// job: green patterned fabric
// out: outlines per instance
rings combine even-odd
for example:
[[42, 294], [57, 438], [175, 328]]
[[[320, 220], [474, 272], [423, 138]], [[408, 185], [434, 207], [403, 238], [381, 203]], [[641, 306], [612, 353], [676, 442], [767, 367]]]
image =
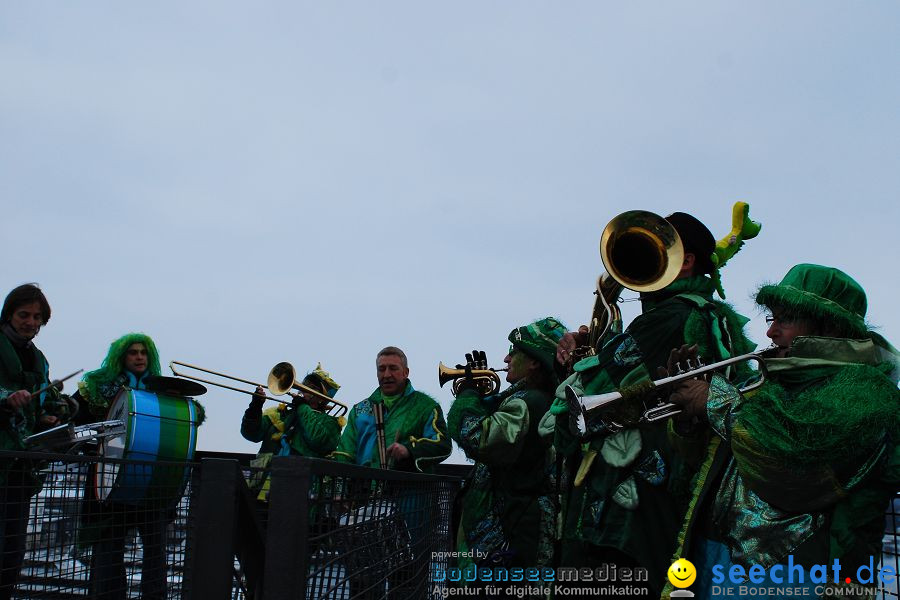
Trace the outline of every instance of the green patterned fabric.
[[[490, 555], [497, 565], [528, 567], [551, 565], [558, 509], [554, 496], [553, 459], [549, 441], [538, 434], [540, 420], [550, 406], [551, 396], [544, 391], [526, 388], [523, 380], [496, 395], [483, 398], [473, 389], [464, 389], [455, 400], [448, 414], [450, 435], [475, 465], [466, 482], [461, 499], [462, 511], [457, 551], [477, 551], [480, 556]], [[459, 566], [467, 568], [474, 562], [470, 559], [462, 559]]]
[[[691, 482], [699, 465], [678, 453], [670, 441], [667, 423], [663, 421], [645, 425], [631, 431], [637, 435], [611, 435], [599, 420], [588, 418], [588, 427], [593, 434], [584, 450], [577, 444], [568, 426], [568, 415], [558, 415], [554, 444], [559, 452], [565, 455], [570, 470], [584, 479], [568, 493], [561, 565], [583, 564], [586, 544], [594, 548], [611, 548], [624, 553], [661, 578], [651, 582], [654, 592], [661, 591], [663, 575], [669, 567], [681, 521], [691, 496]], [[706, 363], [751, 351], [755, 347], [742, 332], [746, 320], [725, 303], [712, 301], [715, 284], [706, 276], [680, 279], [659, 292], [642, 295], [643, 313], [633, 320], [625, 332], [606, 343], [596, 356], [580, 361], [568, 383], [590, 395], [625, 389], [639, 390], [655, 378], [657, 368], [666, 365], [670, 351], [684, 344], [697, 344]], [[617, 416], [640, 413], [639, 398], [620, 403]], [[626, 462], [611, 457], [629, 457]], [[559, 388], [556, 399], [563, 399]], [[596, 453], [592, 463], [585, 462]]]
[[[18, 411], [0, 407], [0, 449], [17, 451], [25, 449], [24, 439], [35, 432], [37, 424], [42, 416], [53, 416], [65, 423], [69, 418], [68, 406], [63, 397], [56, 388], [51, 388], [39, 396], [34, 396], [31, 401]], [[15, 347], [5, 334], [0, 333], [0, 399], [4, 399], [14, 392], [22, 389], [35, 391], [49, 383], [49, 366], [42, 352], [32, 342], [20, 351], [30, 353], [33, 368], [25, 370]], [[24, 464], [21, 468], [29, 472], [24, 475], [34, 485], [33, 494], [40, 489], [41, 481], [36, 475], [30, 472], [31, 467]], [[13, 465], [13, 461], [3, 460], [0, 464], [0, 486], [6, 482], [6, 474]]]
[[[896, 351], [884, 338], [844, 339], [809, 336], [794, 338], [787, 358], [766, 358], [768, 379], [760, 388], [742, 395], [735, 386], [716, 376], [711, 382], [707, 405], [710, 425], [723, 442], [699, 472], [691, 505], [696, 508], [683, 526], [677, 555], [692, 557], [692, 543], [703, 537], [727, 545], [731, 562], [745, 566], [785, 564], [789, 554], [798, 565], [830, 564], [839, 559], [843, 572], [854, 573], [858, 567], [880, 559], [884, 511], [900, 488], [900, 395], [894, 370]], [[798, 318], [841, 320], [857, 333], [864, 331], [865, 295], [857, 283], [839, 271], [815, 265], [797, 265], [778, 286], [763, 286], [757, 301], [786, 310]]]
[[[431, 472], [434, 466], [447, 458], [452, 450], [451, 442], [446, 432], [447, 428], [440, 405], [428, 395], [414, 389], [411, 382], [407, 382], [405, 390], [400, 398], [384, 411], [385, 443], [389, 447], [395, 438], [410, 451], [411, 461], [394, 465], [396, 469]], [[376, 389], [368, 398], [354, 405], [351, 409], [337, 448], [331, 456], [336, 460], [379, 469], [379, 456], [376, 446], [376, 431], [373, 404], [384, 402], [380, 389]]]

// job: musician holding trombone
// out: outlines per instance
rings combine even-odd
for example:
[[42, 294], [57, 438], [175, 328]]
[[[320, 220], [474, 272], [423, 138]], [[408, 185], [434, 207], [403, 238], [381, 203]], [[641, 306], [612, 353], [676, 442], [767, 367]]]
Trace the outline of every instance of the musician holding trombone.
[[[825, 595], [875, 596], [885, 509], [900, 488], [900, 392], [897, 387], [900, 354], [884, 338], [869, 329], [864, 320], [867, 306], [866, 293], [856, 281], [838, 269], [812, 264], [795, 265], [778, 284], [761, 286], [755, 300], [769, 311], [767, 335], [776, 347], [764, 353], [767, 378], [758, 389], [744, 393], [720, 376], [682, 381], [668, 399], [712, 427], [719, 448], [701, 468], [699, 480], [706, 483], [695, 488], [684, 528], [684, 543], [675, 553], [692, 561], [698, 573], [709, 573], [712, 564], [722, 564], [726, 574], [733, 565], [802, 565], [809, 574], [812, 566], [841, 564], [838, 585], [829, 570], [827, 589]], [[670, 369], [697, 352], [684, 346], [671, 354]], [[698, 579], [697, 598], [710, 597], [709, 577]], [[875, 564], [868, 583], [858, 581], [858, 568]], [[777, 584], [767, 577], [762, 583], [746, 582], [747, 586], [773, 587]], [[815, 586], [806, 579], [807, 594], [813, 594]], [[761, 593], [752, 593], [752, 598], [768, 597]]]
[[[642, 422], [640, 410], [635, 410], [659, 367], [665, 365], [671, 348], [686, 343], [697, 344], [708, 362], [751, 351], [755, 346], [744, 336], [742, 327], [748, 320], [723, 302], [712, 300], [718, 279], [714, 256], [716, 241], [706, 226], [693, 216], [678, 211], [651, 228], [681, 241], [660, 270], [674, 275], [664, 287], [641, 292], [642, 314], [635, 318], [624, 332], [610, 337], [595, 353], [574, 364], [574, 374], [565, 382], [585, 395], [621, 390], [626, 396], [612, 416], [588, 414], [586, 437], [579, 437], [570, 425], [569, 407], [563, 402], [560, 390], [550, 413], [555, 416], [555, 447], [566, 459], [566, 470], [570, 478], [559, 566], [567, 567], [597, 567], [603, 564], [646, 568], [650, 578], [647, 597], [659, 597], [688, 500], [695, 462], [703, 453], [705, 438], [687, 436], [684, 442], [695, 449], [696, 455], [687, 457], [674, 451], [667, 435], [667, 421]], [[567, 333], [558, 347], [558, 361], [570, 364], [580, 336]], [[639, 273], [655, 270], [648, 260], [635, 265], [605, 264], [610, 275], [630, 270]], [[609, 256], [628, 261], [634, 253], [611, 250]], [[623, 285], [628, 288], [633, 277], [625, 277]], [[623, 236], [612, 235], [609, 239], [614, 243]]]
[[504, 362], [508, 365], [506, 380], [511, 386], [498, 394], [499, 382], [492, 386], [479, 385], [485, 378], [472, 376], [488, 368], [484, 353], [473, 351], [454, 386], [456, 398], [448, 414], [448, 426], [452, 437], [475, 465], [465, 484], [457, 549], [464, 558], [460, 559], [460, 567], [535, 567], [552, 565], [556, 519], [559, 511], [554, 495], [550, 441], [538, 435], [538, 425], [550, 406], [558, 381], [554, 368], [556, 345], [567, 330], [556, 318], [548, 317], [512, 330], [508, 337], [511, 345]]
[[269, 489], [268, 466], [273, 456], [297, 455], [323, 459], [335, 449], [340, 438], [343, 417], [338, 418], [325, 412], [325, 398], [334, 398], [340, 386], [318, 362], [315, 369], [305, 376], [302, 385], [321, 394], [296, 394], [291, 404], [281, 404], [263, 411], [262, 407], [266, 398], [263, 386], [258, 386], [242, 419], [240, 431], [244, 438], [252, 442], [262, 442], [259, 450], [251, 466], [259, 469], [251, 475], [250, 488], [259, 500], [267, 501]]
[[[68, 420], [70, 412], [64, 398], [57, 387], [49, 387], [49, 365], [43, 354], [33, 343], [33, 339], [50, 319], [51, 309], [46, 297], [36, 284], [24, 284], [15, 288], [6, 296], [0, 315], [0, 449], [17, 451], [25, 450], [24, 439], [33, 432], [43, 430]], [[41, 489], [41, 482], [29, 461], [2, 459], [0, 463], [0, 600], [10, 598], [16, 583], [25, 552], [26, 530], [30, 507], [30, 498]]]

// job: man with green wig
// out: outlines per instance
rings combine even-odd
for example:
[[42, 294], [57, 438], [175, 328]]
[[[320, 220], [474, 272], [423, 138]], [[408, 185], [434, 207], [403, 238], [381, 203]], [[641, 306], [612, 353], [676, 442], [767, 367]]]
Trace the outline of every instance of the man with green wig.
[[[697, 464], [694, 459], [703, 452], [705, 440], [692, 423], [678, 423], [685, 436], [676, 436], [672, 421], [639, 422], [640, 403], [660, 367], [665, 367], [671, 347], [696, 343], [706, 363], [750, 352], [755, 346], [744, 336], [743, 327], [749, 319], [736, 313], [727, 303], [713, 299], [713, 292], [719, 287], [714, 237], [704, 224], [688, 213], [677, 212], [665, 217], [678, 233], [684, 248], [684, 258], [677, 279], [662, 290], [640, 294], [642, 313], [631, 322], [625, 331], [606, 341], [596, 353], [574, 364], [574, 373], [565, 381], [580, 394], [595, 395], [619, 390], [624, 396], [614, 415], [590, 413], [587, 420], [587, 435], [582, 440], [573, 430], [561, 386], [550, 414], [555, 416], [555, 446], [559, 455], [566, 458], [563, 470], [566, 494], [560, 567], [598, 567], [607, 564], [639, 570], [638, 588], [644, 588], [644, 597], [660, 597], [679, 529], [690, 497], [691, 483]], [[575, 344], [573, 334], [567, 334], [560, 345], [558, 358], [565, 361]], [[684, 444], [694, 452], [683, 454], [674, 450]], [[554, 420], [549, 416], [541, 430], [549, 431]], [[610, 426], [610, 420], [624, 427]]]
[[[885, 510], [900, 488], [900, 391], [897, 387], [900, 354], [883, 338], [865, 324], [866, 294], [856, 281], [838, 269], [812, 264], [794, 265], [779, 284], [761, 286], [755, 299], [770, 312], [767, 335], [776, 346], [764, 353], [767, 375], [762, 387], [744, 393], [717, 374], [709, 381], [687, 380], [669, 398], [709, 425], [715, 436], [694, 492], [677, 553], [690, 558], [699, 573], [708, 573], [713, 564], [722, 565], [726, 574], [733, 565], [747, 572], [752, 565], [760, 565], [772, 576], [743, 584], [772, 589], [793, 564], [803, 566], [805, 594], [873, 596], [877, 586]], [[711, 597], [709, 577], [699, 578], [699, 597]], [[684, 346], [672, 354], [671, 364], [694, 353]], [[813, 565], [825, 565], [824, 581], [815, 582]], [[754, 598], [768, 597], [763, 589], [749, 590]]]
[[[551, 404], [558, 381], [554, 367], [556, 346], [567, 330], [556, 318], [548, 317], [512, 330], [508, 337], [511, 345], [504, 362], [508, 365], [506, 380], [511, 386], [496, 394], [484, 396], [470, 377], [460, 382], [457, 396], [448, 414], [448, 427], [452, 438], [475, 464], [464, 486], [457, 549], [462, 555], [460, 567], [529, 567], [552, 566], [556, 518], [559, 511], [554, 495], [550, 440], [539, 436], [538, 426]], [[486, 368], [487, 362], [482, 353], [476, 351], [468, 356], [467, 373], [472, 367], [472, 355], [479, 368]]]
[[[79, 544], [92, 546], [90, 581], [91, 598], [107, 600], [118, 600], [126, 597], [127, 587], [124, 559], [125, 542], [131, 530], [136, 528], [143, 543], [140, 585], [142, 598], [157, 599], [166, 598], [166, 531], [168, 522], [175, 518], [171, 511], [157, 507], [138, 507], [96, 500], [89, 483], [82, 506]], [[159, 355], [154, 340], [142, 333], [129, 333], [113, 341], [100, 367], [84, 375], [75, 398], [80, 400], [80, 409], [75, 421], [79, 423], [88, 423], [106, 420], [109, 409], [123, 389], [146, 390], [148, 377], [161, 375]], [[199, 422], [204, 420], [202, 406], [191, 399], [197, 406]]]
[[[240, 433], [247, 441], [262, 442], [257, 455], [250, 465], [256, 469], [251, 475], [250, 488], [259, 500], [267, 501], [269, 489], [268, 466], [273, 456], [296, 455], [323, 459], [335, 449], [339, 441], [343, 418], [337, 418], [326, 413], [323, 399], [311, 394], [290, 404], [281, 404], [263, 411], [262, 406], [265, 400], [264, 391], [261, 387], [256, 390], [242, 419]], [[303, 379], [303, 385], [333, 399], [340, 387], [320, 364]]]

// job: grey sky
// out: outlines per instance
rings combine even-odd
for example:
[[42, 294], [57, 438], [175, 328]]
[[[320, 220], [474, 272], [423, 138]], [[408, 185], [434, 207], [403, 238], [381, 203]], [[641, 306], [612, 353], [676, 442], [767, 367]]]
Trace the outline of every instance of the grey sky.
[[[895, 2], [569, 2], [391, 2], [247, 3], [217, 2], [126, 4], [108, 2], [0, 3], [0, 179], [7, 257], [2, 268], [3, 293], [21, 282], [39, 281], [55, 312], [37, 341], [57, 374], [99, 365], [112, 338], [141, 329], [156, 339], [165, 363], [175, 358], [262, 381], [272, 364], [287, 359], [304, 373], [320, 360], [343, 386], [339, 396], [352, 404], [375, 389], [374, 356], [386, 344], [400, 345], [410, 356], [413, 383], [450, 407], [450, 393], [437, 387], [436, 363], [455, 363], [471, 348], [485, 348], [492, 363], [501, 367], [510, 328], [552, 313], [573, 327], [588, 319], [593, 281], [602, 270], [596, 246], [605, 222], [623, 210], [690, 211], [721, 238], [730, 228], [730, 205], [744, 199], [764, 228], [725, 269], [727, 298], [754, 320], [749, 332], [765, 346], [765, 326], [749, 295], [762, 281], [778, 279], [797, 261], [839, 266], [860, 281], [869, 294], [869, 320], [896, 344], [899, 334], [896, 233], [900, 184], [900, 6]], [[202, 398], [210, 419], [200, 432], [201, 449], [253, 451], [237, 432], [247, 397], [215, 390]], [[626, 317], [635, 315], [636, 303], [625, 303]]]

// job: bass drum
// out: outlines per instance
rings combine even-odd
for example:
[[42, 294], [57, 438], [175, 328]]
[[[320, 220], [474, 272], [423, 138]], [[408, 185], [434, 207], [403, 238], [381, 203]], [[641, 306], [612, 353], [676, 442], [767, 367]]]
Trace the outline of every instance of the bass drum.
[[107, 420], [119, 420], [126, 424], [124, 433], [104, 440], [100, 450], [102, 458], [123, 459], [136, 463], [107, 462], [102, 460], [95, 465], [94, 488], [96, 497], [99, 501], [143, 506], [174, 507], [182, 497], [190, 472], [188, 465], [182, 464], [192, 460], [196, 449], [197, 411], [196, 404], [188, 398], [122, 388], [110, 408]]

